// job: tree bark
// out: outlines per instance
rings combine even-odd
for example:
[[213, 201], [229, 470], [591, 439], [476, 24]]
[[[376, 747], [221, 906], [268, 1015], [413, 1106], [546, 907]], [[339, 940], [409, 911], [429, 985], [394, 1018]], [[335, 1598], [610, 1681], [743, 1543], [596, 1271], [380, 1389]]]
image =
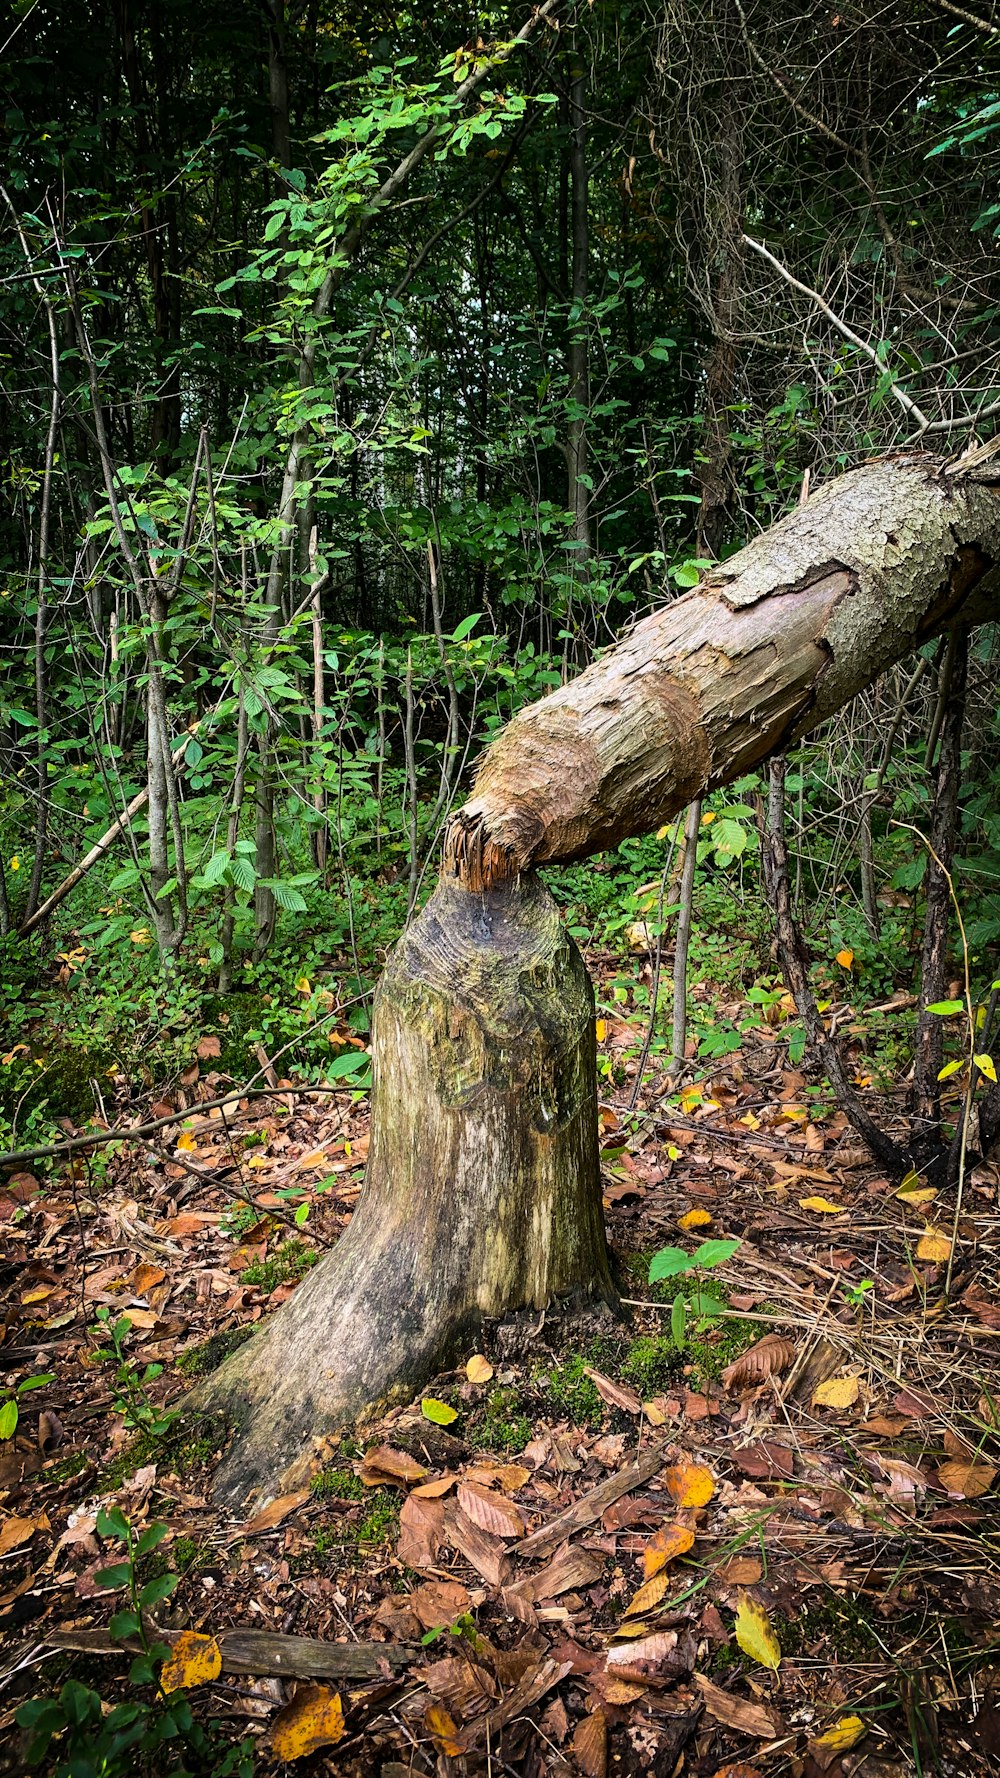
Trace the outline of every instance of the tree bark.
[[485, 759], [472, 801], [448, 824], [443, 880], [392, 956], [377, 997], [373, 1029], [372, 1139], [365, 1189], [347, 1234], [274, 1320], [194, 1395], [195, 1408], [220, 1410], [238, 1429], [217, 1483], [221, 1497], [235, 1504], [254, 1491], [279, 1492], [288, 1466], [321, 1434], [383, 1400], [413, 1392], [483, 1318], [569, 1294], [614, 1300], [600, 1215], [592, 991], [581, 960], [531, 867], [584, 856], [663, 823], [706, 790], [741, 775], [812, 728], [918, 643], [956, 622], [980, 622], [1000, 609], [1000, 494], [988, 483], [949, 476], [934, 459], [912, 457], [869, 465], [832, 484], [718, 570], [693, 593], [644, 621], [577, 680], [516, 717]]
[[866, 465], [824, 486], [799, 508], [709, 574], [693, 592], [647, 618], [579, 678], [517, 715], [486, 754], [470, 800], [452, 819], [445, 840], [445, 866], [472, 889], [510, 880], [527, 867], [579, 859], [663, 824], [705, 791], [724, 785], [794, 743], [919, 644], [957, 622], [979, 622], [1000, 610], [1000, 517], [1000, 481], [950, 475], [929, 455], [915, 454]]
[[222, 1412], [238, 1431], [216, 1481], [217, 1496], [236, 1507], [257, 1490], [277, 1491], [282, 1470], [318, 1437], [389, 1397], [407, 1396], [419, 1387], [484, 1320], [529, 1305], [541, 1311], [554, 1298], [615, 1300], [603, 1228], [598, 1155], [594, 1000], [586, 968], [545, 887], [530, 875], [519, 884], [476, 896], [445, 879], [393, 953], [378, 993], [373, 1024], [374, 1081], [371, 1147], [364, 1191], [351, 1225], [335, 1250], [301, 1285], [291, 1302], [196, 1393], [196, 1409]]

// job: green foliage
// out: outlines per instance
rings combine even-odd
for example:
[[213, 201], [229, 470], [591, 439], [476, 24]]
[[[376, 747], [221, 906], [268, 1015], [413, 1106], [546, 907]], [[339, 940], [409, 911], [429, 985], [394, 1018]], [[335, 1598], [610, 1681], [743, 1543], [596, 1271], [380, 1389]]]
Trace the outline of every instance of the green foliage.
[[243, 1281], [269, 1294], [283, 1284], [298, 1281], [319, 1259], [319, 1253], [294, 1237], [285, 1242], [264, 1260], [248, 1266], [242, 1274]]
[[125, 1351], [134, 1325], [126, 1314], [114, 1319], [108, 1307], [100, 1307], [96, 1312], [95, 1332], [106, 1337], [109, 1343], [96, 1349], [92, 1356], [92, 1362], [114, 1365], [111, 1382], [114, 1405], [128, 1431], [143, 1433], [154, 1440], [162, 1439], [169, 1431], [178, 1417], [180, 1409], [165, 1409], [155, 1404], [150, 1395], [150, 1386], [162, 1373], [164, 1367], [158, 1363], [147, 1363], [140, 1371]]
[[108, 1593], [124, 1594], [126, 1603], [114, 1613], [109, 1628], [114, 1639], [139, 1645], [129, 1671], [130, 1697], [109, 1707], [100, 1693], [71, 1678], [65, 1682], [56, 1697], [30, 1699], [19, 1707], [15, 1718], [24, 1738], [24, 1764], [30, 1771], [43, 1765], [52, 1778], [132, 1778], [133, 1773], [155, 1778], [169, 1770], [172, 1778], [252, 1778], [254, 1764], [249, 1739], [237, 1744], [222, 1740], [214, 1723], [207, 1730], [195, 1719], [184, 1693], [164, 1693], [157, 1674], [169, 1648], [149, 1637], [146, 1614], [169, 1597], [178, 1584], [179, 1575], [165, 1568], [146, 1581], [140, 1578], [140, 1567], [148, 1563], [168, 1533], [166, 1524], [154, 1522], [137, 1532], [119, 1507], [101, 1508], [96, 1527], [101, 1538], [122, 1548], [122, 1559], [96, 1572], [95, 1582]]

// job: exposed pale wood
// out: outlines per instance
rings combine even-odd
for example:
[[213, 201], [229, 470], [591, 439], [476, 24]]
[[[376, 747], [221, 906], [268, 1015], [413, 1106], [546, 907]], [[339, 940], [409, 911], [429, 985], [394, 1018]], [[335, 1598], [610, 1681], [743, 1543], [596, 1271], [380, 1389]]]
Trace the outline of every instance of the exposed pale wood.
[[869, 464], [820, 488], [806, 503], [716, 569], [694, 591], [645, 619], [580, 677], [518, 714], [494, 743], [479, 770], [471, 799], [451, 820], [445, 842], [445, 865], [472, 889], [503, 880], [534, 865], [575, 860], [657, 827], [705, 791], [732, 781], [809, 731], [921, 642], [961, 619], [973, 623], [1000, 612], [1000, 498], [995, 479], [947, 476], [936, 458], [921, 454]]
[[[233, 1629], [219, 1633], [217, 1638], [222, 1656], [222, 1672], [227, 1674], [324, 1679], [376, 1679], [383, 1676], [386, 1666], [396, 1671], [415, 1659], [419, 1648], [400, 1644], [336, 1643], [253, 1630]], [[114, 1639], [104, 1629], [53, 1630], [44, 1637], [45, 1646], [99, 1655], [132, 1654], [141, 1651], [138, 1638]], [[171, 1645], [175, 1638], [170, 1632], [156, 1633], [156, 1639]]]

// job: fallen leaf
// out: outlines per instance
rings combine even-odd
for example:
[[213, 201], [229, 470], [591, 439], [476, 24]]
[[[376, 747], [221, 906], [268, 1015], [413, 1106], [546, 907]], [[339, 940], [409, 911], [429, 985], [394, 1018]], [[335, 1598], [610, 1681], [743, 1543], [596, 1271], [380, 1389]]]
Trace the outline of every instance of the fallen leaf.
[[867, 1734], [867, 1724], [857, 1715], [850, 1715], [840, 1719], [822, 1734], [809, 1742], [809, 1750], [815, 1756], [817, 1752], [836, 1755], [850, 1750]]
[[739, 1598], [734, 1627], [737, 1642], [742, 1651], [758, 1664], [776, 1670], [780, 1665], [781, 1649], [766, 1611], [745, 1592]]
[[320, 1685], [301, 1686], [292, 1701], [279, 1711], [272, 1724], [269, 1737], [271, 1749], [279, 1760], [296, 1760], [339, 1741], [345, 1733], [344, 1715], [339, 1695]]
[[697, 1207], [686, 1211], [678, 1220], [678, 1227], [686, 1232], [702, 1227], [710, 1226], [712, 1222], [712, 1216], [706, 1209]]
[[607, 1771], [607, 1721], [602, 1711], [598, 1710], [579, 1721], [570, 1744], [573, 1758], [587, 1778], [604, 1778]]
[[412, 1489], [412, 1494], [420, 1498], [433, 1499], [440, 1498], [446, 1494], [456, 1485], [457, 1477], [453, 1474], [447, 1474], [416, 1486]]
[[739, 1761], [727, 1763], [724, 1767], [717, 1770], [712, 1778], [761, 1778], [761, 1774], [758, 1768], [753, 1767], [745, 1762]]
[[977, 1499], [989, 1492], [997, 1476], [997, 1468], [991, 1465], [960, 1459], [944, 1461], [937, 1469], [937, 1477], [949, 1494], [968, 1499]]
[[836, 960], [839, 965], [846, 970], [850, 970], [854, 960], [854, 953], [852, 949], [845, 948], [840, 950], [836, 954]]
[[202, 1060], [219, 1058], [221, 1054], [221, 1041], [218, 1035], [211, 1035], [202, 1036], [196, 1047], [196, 1055]]
[[641, 1399], [635, 1391], [627, 1386], [617, 1384], [593, 1368], [584, 1366], [584, 1373], [593, 1383], [599, 1395], [607, 1404], [633, 1415], [639, 1415], [643, 1409]]
[[429, 1631], [454, 1624], [470, 1608], [470, 1596], [464, 1585], [455, 1581], [436, 1580], [424, 1584], [415, 1589], [408, 1603], [425, 1631]]
[[255, 1534], [276, 1527], [288, 1514], [302, 1506], [310, 1499], [311, 1492], [309, 1488], [278, 1497], [262, 1509], [247, 1523], [245, 1530], [247, 1534]]
[[0, 1556], [6, 1555], [9, 1551], [29, 1541], [38, 1527], [35, 1519], [13, 1516], [5, 1520], [0, 1530]]
[[790, 1479], [794, 1473], [795, 1454], [793, 1449], [775, 1440], [761, 1439], [746, 1447], [732, 1451], [732, 1459], [743, 1473], [754, 1479], [781, 1480]]
[[659, 1529], [648, 1542], [643, 1552], [643, 1570], [647, 1579], [654, 1577], [673, 1560], [691, 1549], [695, 1540], [694, 1533], [689, 1527], [678, 1524], [670, 1524]]
[[842, 1376], [829, 1379], [819, 1384], [813, 1393], [812, 1400], [813, 1405], [842, 1410], [852, 1407], [858, 1399], [860, 1391], [859, 1379], [855, 1376]]
[[465, 1479], [479, 1483], [487, 1487], [497, 1485], [507, 1494], [515, 1493], [531, 1479], [532, 1471], [522, 1464], [478, 1465], [469, 1468], [465, 1474]]
[[432, 1704], [426, 1711], [424, 1717], [424, 1725], [436, 1743], [440, 1752], [450, 1758], [460, 1757], [464, 1750], [457, 1726], [448, 1710], [442, 1704]]
[[682, 1508], [700, 1508], [707, 1504], [714, 1494], [714, 1479], [710, 1471], [703, 1465], [687, 1463], [666, 1467], [663, 1473], [664, 1483], [678, 1506]]
[[632, 1597], [623, 1615], [627, 1618], [638, 1616], [659, 1604], [668, 1588], [670, 1578], [664, 1573], [660, 1573], [644, 1583]]
[[149, 1290], [165, 1280], [166, 1274], [164, 1268], [147, 1262], [141, 1262], [135, 1268], [131, 1275], [130, 1282], [134, 1293], [141, 1296], [145, 1295]]
[[420, 1499], [412, 1492], [404, 1502], [400, 1514], [400, 1534], [397, 1546], [397, 1558], [405, 1566], [417, 1571], [433, 1567], [441, 1544], [444, 1540], [444, 1503], [438, 1500]]
[[458, 1499], [462, 1509], [473, 1524], [490, 1534], [502, 1538], [523, 1537], [525, 1529], [523, 1517], [515, 1505], [504, 1496], [463, 1479], [458, 1483]]
[[466, 1366], [466, 1375], [468, 1380], [475, 1384], [481, 1384], [489, 1381], [494, 1375], [494, 1368], [485, 1357], [477, 1354], [470, 1358]]
[[835, 1203], [824, 1197], [816, 1196], [799, 1201], [799, 1207], [812, 1212], [822, 1214], [841, 1214], [847, 1206]]
[[794, 1361], [796, 1350], [794, 1343], [788, 1338], [773, 1333], [767, 1335], [746, 1351], [723, 1371], [721, 1381], [724, 1388], [736, 1390], [755, 1386], [785, 1369]]
[[445, 1426], [452, 1424], [458, 1419], [458, 1410], [435, 1398], [424, 1398], [421, 1402], [421, 1412], [426, 1419], [435, 1424]]
[[952, 1245], [951, 1238], [939, 1230], [929, 1227], [917, 1242], [916, 1253], [918, 1260], [936, 1263], [946, 1262], [951, 1257]]
[[726, 1726], [762, 1740], [774, 1739], [777, 1725], [776, 1715], [763, 1706], [730, 1694], [701, 1674], [695, 1674], [694, 1679], [703, 1699], [707, 1713]]
[[220, 1646], [214, 1637], [185, 1630], [178, 1635], [161, 1670], [160, 1681], [165, 1692], [187, 1689], [211, 1682], [221, 1674], [222, 1658]]
[[365, 1486], [380, 1486], [387, 1481], [408, 1484], [422, 1480], [428, 1473], [427, 1468], [405, 1453], [387, 1445], [371, 1448], [365, 1452], [360, 1477]]
[[749, 1586], [754, 1585], [762, 1579], [763, 1567], [761, 1561], [755, 1557], [736, 1556], [716, 1571], [716, 1579], [728, 1586]]

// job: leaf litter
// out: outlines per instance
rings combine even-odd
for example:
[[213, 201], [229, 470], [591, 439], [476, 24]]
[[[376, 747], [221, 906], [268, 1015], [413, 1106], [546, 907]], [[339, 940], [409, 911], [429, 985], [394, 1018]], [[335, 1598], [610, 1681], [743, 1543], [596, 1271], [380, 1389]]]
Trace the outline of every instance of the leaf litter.
[[[780, 1062], [748, 1081], [732, 1059], [703, 1092], [663, 1099], [654, 1074], [628, 1142], [628, 1190], [606, 1203], [610, 1239], [630, 1283], [631, 1326], [547, 1321], [523, 1358], [517, 1327], [486, 1329], [458, 1367], [358, 1437], [325, 1441], [312, 1476], [232, 1529], [210, 1507], [213, 1441], [132, 1426], [97, 1317], [129, 1318], [124, 1351], [135, 1371], [163, 1366], [144, 1386], [153, 1417], [285, 1298], [349, 1223], [368, 1144], [364, 1105], [331, 1113], [328, 1100], [280, 1081], [275, 1096], [201, 1114], [197, 1102], [220, 1095], [212, 1047], [199, 1047], [200, 1072], [155, 1109], [186, 1114], [173, 1139], [81, 1158], [46, 1186], [22, 1171], [1, 1200], [9, 1281], [4, 1347], [10, 1381], [52, 1375], [19, 1401], [15, 1433], [0, 1444], [0, 1623], [11, 1668], [55, 1648], [67, 1659], [99, 1651], [124, 1697], [129, 1651], [108, 1636], [112, 1600], [93, 1578], [113, 1557], [96, 1529], [100, 1509], [117, 1503], [136, 1527], [165, 1522], [163, 1566], [181, 1575], [176, 1592], [153, 1608], [156, 1634], [171, 1650], [164, 1676], [201, 1711], [254, 1738], [259, 1772], [317, 1759], [394, 1778], [449, 1768], [586, 1774], [893, 1778], [919, 1770], [987, 1772], [1000, 1744], [992, 1680], [1000, 1582], [995, 1526], [1000, 1420], [997, 1168], [975, 1166], [957, 1227], [919, 1188], [901, 1195], [858, 1150], [837, 1111], [806, 1101], [806, 1077]], [[670, 1347], [675, 1278], [650, 1291], [641, 1281], [649, 1253], [706, 1231], [741, 1244], [712, 1277], [725, 1314]], [[20, 1679], [0, 1705], [0, 1737], [11, 1737]]]

